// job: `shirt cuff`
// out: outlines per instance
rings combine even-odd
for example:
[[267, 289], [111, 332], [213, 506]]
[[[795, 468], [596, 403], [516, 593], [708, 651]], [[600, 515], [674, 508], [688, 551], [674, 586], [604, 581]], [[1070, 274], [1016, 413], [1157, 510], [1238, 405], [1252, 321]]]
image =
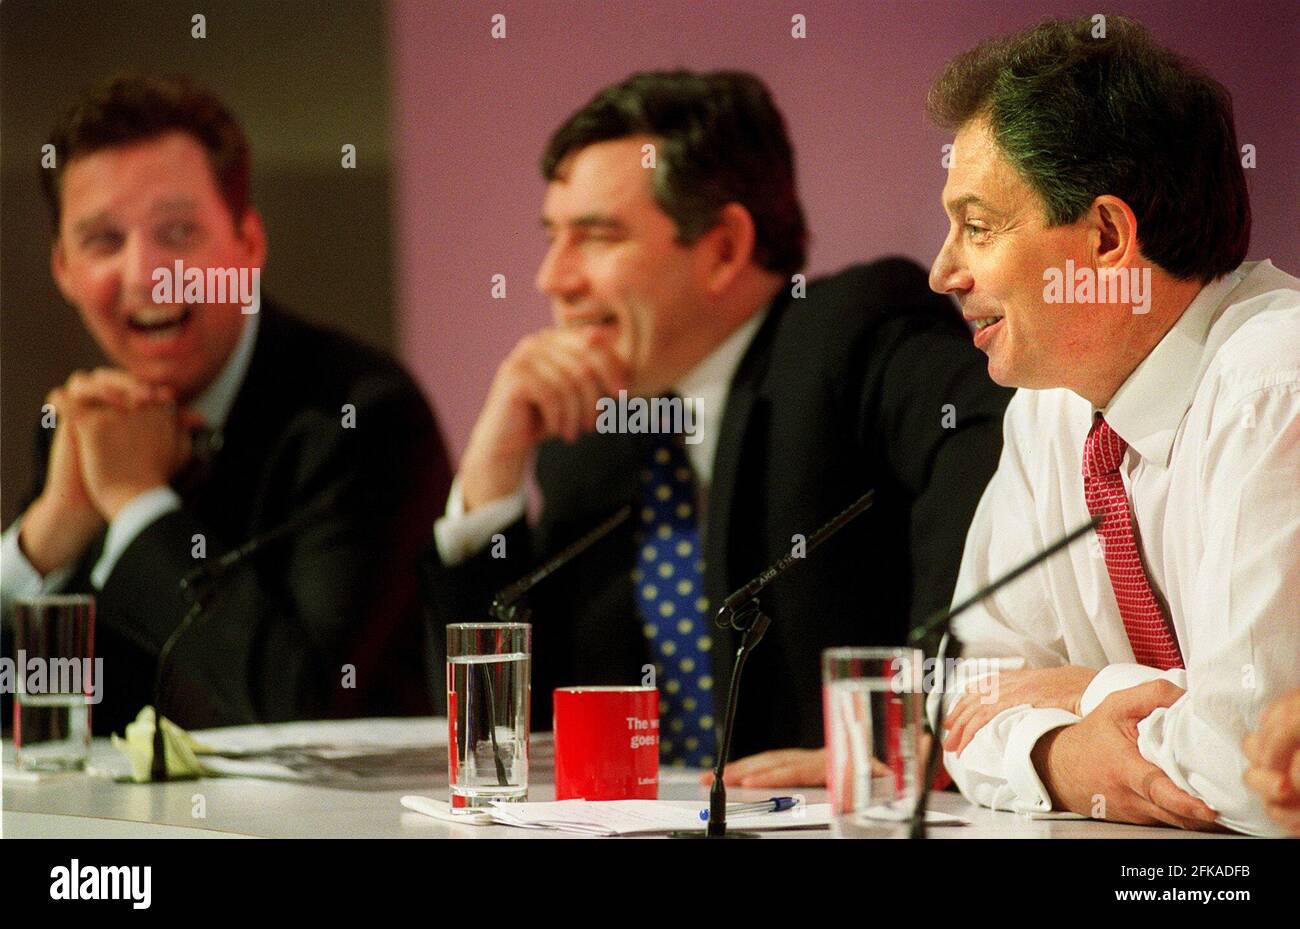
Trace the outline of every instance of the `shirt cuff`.
[[446, 567], [454, 567], [469, 559], [487, 546], [493, 535], [510, 526], [524, 515], [527, 505], [526, 487], [523, 483], [511, 494], [483, 505], [469, 513], [465, 512], [459, 477], [457, 475], [451, 486], [445, 515], [434, 523], [434, 536], [440, 558]]
[[1081, 718], [1066, 710], [1055, 708], [1033, 708], [1017, 721], [1008, 738], [1005, 751], [1005, 772], [1008, 786], [1013, 793], [1015, 809], [1020, 812], [1033, 813], [1049, 812], [1053, 809], [1050, 797], [1033, 764], [1032, 753], [1037, 741], [1051, 730], [1079, 722]]
[[1152, 667], [1134, 663], [1114, 663], [1102, 668], [1094, 677], [1085, 690], [1080, 701], [1080, 708], [1082, 715], [1088, 715], [1108, 696], [1121, 690], [1128, 689], [1155, 680], [1163, 678], [1186, 690], [1186, 672], [1182, 669], [1174, 669], [1164, 672]]
[[164, 485], [145, 491], [134, 498], [121, 509], [109, 525], [102, 554], [92, 570], [90, 577], [91, 583], [97, 590], [103, 588], [118, 560], [140, 533], [159, 518], [181, 508], [181, 499], [173, 489]]
[[0, 590], [3, 594], [0, 598], [0, 609], [6, 617], [13, 601], [59, 591], [67, 582], [75, 570], [75, 561], [51, 571], [43, 576], [33, 567], [22, 550], [19, 539], [22, 519], [20, 516], [0, 538]]

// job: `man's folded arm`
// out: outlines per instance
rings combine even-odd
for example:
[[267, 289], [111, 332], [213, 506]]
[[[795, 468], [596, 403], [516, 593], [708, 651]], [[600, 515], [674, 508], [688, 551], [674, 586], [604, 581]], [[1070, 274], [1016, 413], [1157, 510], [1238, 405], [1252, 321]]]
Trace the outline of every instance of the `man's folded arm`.
[[[342, 428], [339, 420], [321, 412], [304, 412], [278, 449], [269, 450], [275, 480], [283, 480], [292, 503], [277, 523], [260, 527], [266, 533], [307, 511], [318, 513], [295, 532], [272, 543], [211, 585], [208, 616], [176, 650], [172, 674], [173, 700], [194, 708], [191, 716], [206, 725], [354, 714], [360, 707], [373, 708], [377, 693], [427, 706], [430, 685], [415, 624], [416, 564], [447, 480], [447, 466], [434, 421], [422, 399], [412, 390], [383, 390], [357, 402], [356, 428]], [[198, 565], [211, 562], [250, 540], [222, 538], [189, 509], [169, 510], [141, 530], [120, 554], [100, 589], [103, 612], [121, 626], [116, 630], [156, 655], [191, 607], [179, 582]], [[105, 667], [105, 687], [112, 687], [112, 668]], [[411, 643], [394, 656], [394, 644]]]
[[[1206, 543], [1186, 618], [1187, 694], [1171, 706], [1155, 710], [1138, 727], [1138, 748], [1144, 758], [1161, 768], [1177, 786], [1218, 812], [1221, 825], [1249, 834], [1280, 835], [1284, 833], [1266, 814], [1261, 801], [1242, 784], [1246, 763], [1241, 743], [1271, 700], [1300, 684], [1300, 632], [1297, 628], [1297, 580], [1300, 576], [1300, 506], [1295, 495], [1295, 477], [1300, 471], [1300, 392], [1285, 385], [1253, 392], [1226, 411], [1205, 450], [1206, 461], [1233, 463], [1233, 467], [1205, 468]], [[1105, 694], [1100, 692], [1088, 695], [1097, 703]]]

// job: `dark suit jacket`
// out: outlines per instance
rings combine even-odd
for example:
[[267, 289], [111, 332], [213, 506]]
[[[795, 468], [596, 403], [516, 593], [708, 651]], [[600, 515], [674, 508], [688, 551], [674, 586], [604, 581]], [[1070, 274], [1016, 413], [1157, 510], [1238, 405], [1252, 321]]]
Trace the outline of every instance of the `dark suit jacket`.
[[[794, 533], [807, 535], [871, 487], [876, 501], [869, 511], [770, 586], [760, 599], [773, 624], [745, 667], [732, 757], [772, 748], [822, 745], [820, 651], [829, 646], [902, 644], [910, 624], [950, 601], [969, 521], [999, 458], [1003, 409], [1011, 394], [988, 380], [986, 361], [951, 302], [928, 291], [925, 271], [905, 259], [886, 259], [810, 283], [805, 298], [777, 297], [733, 378], [718, 445], [704, 531], [705, 589], [712, 607], [791, 549]], [[570, 446], [553, 440], [540, 449], [536, 476], [545, 503], [534, 531], [521, 521], [506, 531], [506, 558], [493, 559], [489, 550], [452, 569], [442, 566], [434, 549], [427, 560], [429, 600], [435, 623], [485, 619], [492, 594], [623, 504], [638, 502], [647, 436], [592, 433]], [[640, 683], [642, 666], [652, 662], [635, 603], [631, 575], [636, 557], [633, 520], [533, 591], [533, 726], [550, 728], [552, 687], [567, 685]], [[710, 629], [718, 701], [724, 700], [737, 641], [733, 633]]]
[[[392, 359], [337, 333], [295, 318], [266, 302], [248, 372], [230, 410], [220, 449], [196, 488], [183, 490], [184, 507], [149, 525], [124, 552], [97, 598], [96, 657], [103, 657], [103, 701], [92, 710], [94, 732], [120, 731], [152, 697], [158, 651], [189, 608], [178, 582], [199, 563], [192, 555], [195, 534], [204, 535], [208, 562], [315, 506], [322, 515], [269, 546], [213, 585], [212, 610], [201, 626], [191, 628], [174, 653], [165, 714], [186, 728], [325, 717], [430, 713], [432, 706], [427, 642], [419, 609], [416, 564], [450, 484], [450, 468], [434, 418], [415, 383]], [[102, 550], [102, 537], [80, 558], [70, 590], [90, 591], [89, 574]], [[36, 472], [42, 485], [50, 436], [42, 432]], [[355, 428], [344, 428], [345, 403], [355, 407]], [[354, 666], [354, 688], [346, 685], [344, 665]]]

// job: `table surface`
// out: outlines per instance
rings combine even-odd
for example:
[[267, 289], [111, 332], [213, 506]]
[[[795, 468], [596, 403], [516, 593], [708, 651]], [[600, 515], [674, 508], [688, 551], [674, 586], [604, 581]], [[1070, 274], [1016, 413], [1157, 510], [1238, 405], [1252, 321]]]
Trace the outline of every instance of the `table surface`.
[[[0, 836], [68, 838], [128, 837], [431, 838], [577, 838], [571, 834], [497, 826], [472, 826], [447, 823], [404, 809], [399, 799], [409, 793], [446, 799], [446, 770], [405, 771], [400, 783], [381, 781], [366, 789], [248, 778], [219, 777], [159, 784], [120, 783], [113, 778], [129, 770], [125, 759], [105, 739], [95, 739], [88, 772], [46, 775], [34, 780], [14, 775], [12, 742], [4, 742], [4, 775], [0, 782]], [[972, 806], [957, 793], [941, 792], [934, 795], [931, 808], [966, 818], [970, 825], [932, 828], [931, 835], [936, 838], [1188, 838], [1223, 836], [1077, 819], [1039, 819]], [[554, 800], [549, 734], [533, 735], [529, 800]], [[661, 769], [660, 799], [698, 799], [706, 807], [708, 789], [697, 782], [698, 772]], [[411, 719], [396, 724], [412, 735], [429, 733], [431, 746], [446, 724], [432, 719]], [[765, 833], [772, 838], [828, 838], [830, 831], [808, 829]], [[778, 791], [730, 789], [729, 802], [763, 799]], [[825, 789], [780, 790], [802, 794], [808, 803], [826, 802]], [[348, 724], [319, 723], [317, 732]]]

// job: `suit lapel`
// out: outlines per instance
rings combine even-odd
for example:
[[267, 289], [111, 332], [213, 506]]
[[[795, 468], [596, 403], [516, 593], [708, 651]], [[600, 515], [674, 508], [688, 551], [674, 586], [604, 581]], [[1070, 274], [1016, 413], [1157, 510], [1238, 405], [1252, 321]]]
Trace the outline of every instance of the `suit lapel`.
[[[778, 298], [760, 327], [734, 375], [728, 396], [715, 455], [704, 544], [705, 560], [705, 588], [713, 615], [735, 587], [748, 581], [749, 577], [732, 577], [729, 553], [746, 550], [755, 540], [731, 539], [735, 507], [746, 505], [746, 501], [736, 498], [746, 438], [755, 419], [756, 406], [762, 407], [766, 402], [760, 395], [774, 334], [786, 307], [786, 300]], [[712, 653], [714, 679], [724, 695], [729, 687], [735, 651], [739, 646], [739, 636], [729, 627], [718, 629], [710, 616], [709, 621], [714, 642]], [[721, 714], [722, 705], [714, 706]]]

